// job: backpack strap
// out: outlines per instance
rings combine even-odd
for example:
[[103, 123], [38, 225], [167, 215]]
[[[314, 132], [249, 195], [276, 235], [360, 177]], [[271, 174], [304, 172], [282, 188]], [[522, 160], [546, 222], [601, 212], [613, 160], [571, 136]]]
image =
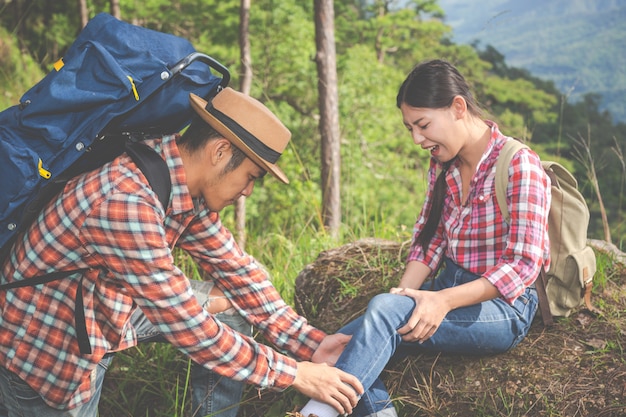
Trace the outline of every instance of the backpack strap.
[[165, 211], [169, 205], [171, 190], [171, 177], [167, 164], [158, 153], [144, 143], [136, 141], [128, 140], [126, 143], [125, 150], [145, 176], [151, 188], [157, 195]]
[[[126, 151], [144, 175], [153, 190], [157, 195], [165, 211], [169, 205], [171, 190], [171, 178], [167, 164], [158, 153], [144, 143], [132, 141], [128, 141], [126, 145]], [[91, 354], [92, 350], [90, 345], [84, 309], [83, 292], [83, 277], [81, 276], [75, 295], [75, 324], [76, 336], [81, 354]], [[88, 268], [70, 270], [68, 271], [57, 271], [23, 280], [7, 283], [0, 285], [0, 290], [5, 290], [42, 284], [62, 279], [74, 274], [87, 272]]]
[[539, 307], [541, 313], [542, 319], [544, 326], [550, 326], [554, 324], [553, 316], [550, 310], [549, 301], [547, 295], [547, 291], [546, 289], [548, 276], [543, 264], [541, 267], [540, 273], [535, 282], [538, 297]]
[[[510, 223], [510, 215], [506, 200], [506, 192], [509, 181], [508, 172], [508, 168], [514, 155], [520, 150], [529, 147], [518, 140], [513, 139], [506, 142], [503, 146], [498, 157], [495, 168], [496, 170], [495, 179], [496, 199], [502, 215], [506, 222]], [[540, 273], [535, 282], [539, 303], [539, 307], [544, 325], [548, 326], [553, 324], [553, 318], [550, 309], [546, 291], [547, 279], [547, 274], [543, 265], [542, 265]]]
[[503, 146], [498, 156], [495, 168], [496, 170], [495, 186], [496, 192], [496, 199], [500, 208], [501, 213], [506, 222], [510, 223], [510, 215], [506, 200], [506, 192], [509, 181], [508, 172], [508, 167], [510, 166], [513, 156], [520, 150], [529, 147], [518, 140], [512, 139], [514, 140], [508, 140]]

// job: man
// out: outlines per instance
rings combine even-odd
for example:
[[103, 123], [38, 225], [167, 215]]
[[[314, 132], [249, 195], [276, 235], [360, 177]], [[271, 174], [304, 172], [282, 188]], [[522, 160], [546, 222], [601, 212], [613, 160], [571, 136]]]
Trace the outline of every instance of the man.
[[[104, 374], [112, 353], [131, 347], [142, 341], [164, 339], [189, 356], [197, 364], [232, 383], [239, 381], [279, 391], [291, 386], [306, 395], [334, 405], [339, 411], [349, 413], [363, 389], [356, 378], [326, 364], [333, 364], [347, 340], [341, 335], [328, 336], [311, 326], [279, 297], [262, 266], [238, 247], [229, 231], [222, 226], [218, 212], [242, 195], [250, 196], [256, 180], [268, 172], [286, 184], [289, 180], [275, 163], [290, 140], [291, 133], [266, 107], [254, 99], [226, 87], [208, 103], [191, 93], [190, 101], [198, 117], [181, 137], [175, 135], [147, 141], [167, 162], [172, 180], [170, 207], [164, 208], [140, 171], [126, 154], [99, 169], [74, 178], [44, 210], [27, 232], [19, 237], [1, 271], [3, 283], [26, 279], [54, 271], [83, 270], [71, 277], [37, 286], [29, 286], [0, 292], [0, 415], [47, 416], [96, 416]], [[175, 264], [172, 251], [177, 246], [190, 254], [214, 288], [194, 295], [190, 281]], [[279, 349], [290, 353], [296, 360], [229, 328], [216, 317], [235, 313], [257, 329]], [[91, 354], [80, 353], [73, 314], [79, 307], [84, 309]], [[237, 401], [227, 395], [241, 392], [226, 386], [218, 399], [210, 384], [198, 389], [222, 404]], [[202, 393], [194, 392], [194, 406], [211, 413], [199, 401]], [[206, 380], [210, 373], [195, 370], [195, 380]], [[81, 290], [83, 306], [76, 305], [76, 291]], [[208, 303], [198, 301], [204, 296]]]

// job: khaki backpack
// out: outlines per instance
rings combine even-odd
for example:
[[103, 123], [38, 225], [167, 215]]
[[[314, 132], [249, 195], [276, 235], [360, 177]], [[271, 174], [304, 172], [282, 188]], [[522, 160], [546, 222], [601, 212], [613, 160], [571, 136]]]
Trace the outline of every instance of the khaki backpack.
[[[552, 199], [548, 218], [551, 264], [548, 273], [542, 268], [540, 275], [536, 282], [539, 300], [539, 305], [544, 324], [553, 324], [553, 316], [567, 317], [575, 309], [584, 303], [590, 311], [594, 311], [591, 302], [592, 281], [596, 270], [596, 258], [593, 249], [587, 245], [587, 232], [590, 215], [588, 207], [583, 197], [577, 188], [577, 181], [570, 172], [561, 165], [552, 161], [542, 161], [542, 166], [550, 179]], [[508, 222], [510, 218], [506, 202], [506, 189], [509, 181], [508, 170], [512, 158], [520, 149], [529, 147], [517, 140], [509, 140], [502, 148], [496, 164], [496, 198], [504, 219]]]

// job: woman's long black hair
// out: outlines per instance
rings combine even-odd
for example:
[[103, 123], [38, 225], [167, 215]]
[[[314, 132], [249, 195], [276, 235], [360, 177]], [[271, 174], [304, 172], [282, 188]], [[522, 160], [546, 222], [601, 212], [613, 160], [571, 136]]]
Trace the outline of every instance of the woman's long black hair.
[[[419, 63], [410, 73], [402, 84], [397, 95], [397, 107], [400, 108], [402, 104], [417, 108], [441, 109], [450, 107], [455, 97], [460, 96], [465, 99], [469, 113], [481, 118], [482, 112], [475, 100], [465, 79], [453, 65], [444, 60], [436, 59]], [[431, 208], [427, 216], [426, 222], [421, 232], [416, 239], [425, 252], [436, 231], [440, 221], [446, 193], [446, 174], [453, 160], [442, 163], [442, 169], [436, 180], [433, 191]]]

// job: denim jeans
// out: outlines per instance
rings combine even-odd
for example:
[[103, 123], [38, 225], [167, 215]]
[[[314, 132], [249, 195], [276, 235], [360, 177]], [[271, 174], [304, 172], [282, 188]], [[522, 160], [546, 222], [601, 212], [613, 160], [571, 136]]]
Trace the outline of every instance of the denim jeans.
[[[0, 366], [0, 417], [98, 417], [98, 405], [100, 398], [105, 374], [115, 354], [106, 354], [97, 367], [93, 387], [94, 392], [90, 401], [74, 409], [63, 411], [49, 407], [38, 394], [16, 375]], [[236, 417], [244, 386], [244, 383], [225, 378], [197, 364], [192, 362], [191, 376], [192, 396], [192, 416], [199, 417], [208, 415], [218, 417]], [[164, 338], [138, 309], [131, 318], [140, 343], [153, 342], [165, 342]], [[243, 334], [252, 335], [252, 327], [238, 314], [227, 314], [221, 313], [216, 315], [217, 319]]]
[[[208, 416], [215, 417], [236, 417], [245, 385], [245, 383], [233, 380], [215, 373], [204, 367], [192, 362], [191, 375], [192, 401], [192, 417]], [[216, 319], [242, 334], [248, 336], [252, 336], [252, 327], [242, 316], [237, 313], [233, 314], [222, 314], [216, 314]]]
[[[388, 393], [379, 376], [392, 357], [396, 359], [409, 353], [424, 349], [432, 351], [473, 355], [493, 354], [507, 351], [517, 345], [527, 334], [537, 309], [537, 297], [535, 288], [529, 288], [511, 305], [498, 298], [475, 305], [453, 310], [448, 313], [434, 335], [423, 343], [403, 341], [397, 331], [401, 327], [408, 321], [415, 306], [415, 301], [410, 297], [392, 294], [380, 294], [372, 298], [364, 315], [347, 324], [339, 332], [352, 335], [352, 339], [336, 363], [337, 367], [359, 378], [366, 390], [352, 415], [361, 416], [390, 415], [382, 411], [393, 407]], [[421, 289], [434, 291], [459, 285], [477, 279], [477, 275], [468, 272], [447, 260], [445, 267], [434, 281], [425, 283]]]

